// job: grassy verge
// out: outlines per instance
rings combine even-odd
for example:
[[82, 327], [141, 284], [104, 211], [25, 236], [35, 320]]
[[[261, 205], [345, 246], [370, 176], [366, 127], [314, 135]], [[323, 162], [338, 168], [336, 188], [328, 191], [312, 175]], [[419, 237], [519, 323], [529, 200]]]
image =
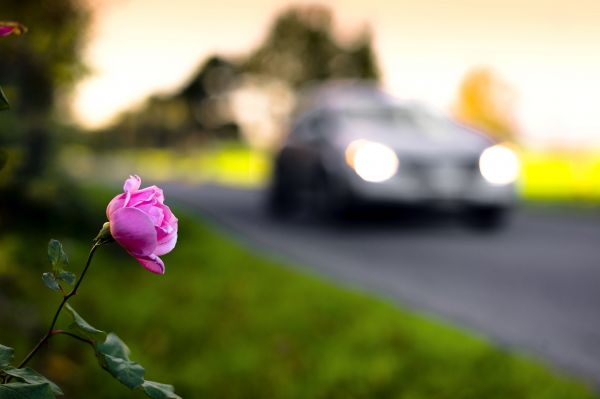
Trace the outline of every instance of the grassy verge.
[[246, 146], [236, 143], [221, 143], [213, 146], [200, 149], [193, 149], [183, 152], [164, 149], [123, 150], [106, 153], [93, 153], [89, 148], [74, 145], [66, 147], [61, 154], [61, 164], [65, 172], [76, 178], [83, 179], [94, 176], [97, 170], [104, 170], [103, 176], [108, 180], [121, 179], [123, 171], [135, 171], [146, 178], [155, 181], [176, 180], [194, 183], [202, 183], [211, 182], [242, 187], [255, 187], [264, 184], [270, 173], [271, 165], [271, 159], [268, 153], [250, 149]]
[[[271, 167], [271, 155], [265, 152], [256, 151], [239, 144], [220, 144], [201, 150], [191, 150], [185, 153], [178, 153], [168, 150], [153, 149], [112, 152], [108, 154], [95, 154], [83, 147], [72, 146], [63, 151], [62, 158], [67, 172], [79, 178], [93, 176], [96, 170], [103, 170], [105, 176], [121, 179], [122, 170], [132, 170], [154, 181], [169, 180], [178, 180], [196, 183], [207, 182], [244, 187], [254, 187], [264, 185], [269, 178]], [[539, 202], [569, 202], [595, 204], [600, 203], [600, 153], [592, 149], [580, 152], [554, 151], [537, 151], [524, 149], [519, 152], [522, 164], [521, 180], [519, 184], [521, 197], [525, 200]]]
[[524, 151], [522, 155], [523, 166], [522, 171], [522, 195], [526, 200], [538, 201], [591, 203], [600, 204], [600, 152], [592, 150], [578, 152], [556, 151], [539, 152], [531, 151]]
[[[176, 251], [164, 257], [167, 269], [166, 276], [151, 275], [139, 266], [117, 246], [101, 249], [73, 304], [95, 327], [117, 332], [132, 348], [132, 358], [145, 366], [147, 378], [175, 384], [179, 394], [186, 398], [517, 398], [592, 398], [590, 391], [578, 383], [556, 375], [535, 362], [500, 350], [486, 342], [458, 330], [402, 310], [362, 294], [341, 289], [278, 264], [246, 250], [201, 222], [179, 212], [180, 219], [180, 239]], [[45, 269], [45, 244], [49, 237], [45, 231], [26, 226], [0, 236], [0, 342], [17, 348], [20, 358], [41, 334], [58, 299], [43, 287], [38, 273]], [[65, 388], [67, 397], [110, 398], [139, 397], [114, 381], [95, 365], [95, 359], [88, 349], [63, 337], [57, 337], [34, 365]], [[71, 256], [74, 271], [79, 269], [96, 229], [83, 228], [69, 234], [67, 229], [59, 230], [58, 236]], [[110, 194], [96, 190], [88, 192], [87, 202], [100, 227]]]

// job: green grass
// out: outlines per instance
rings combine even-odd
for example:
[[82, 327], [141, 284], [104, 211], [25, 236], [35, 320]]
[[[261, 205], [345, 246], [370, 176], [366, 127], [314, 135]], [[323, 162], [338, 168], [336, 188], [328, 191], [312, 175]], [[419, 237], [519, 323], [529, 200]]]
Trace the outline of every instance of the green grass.
[[[71, 146], [66, 148], [62, 154], [64, 170], [78, 178], [87, 178], [94, 175], [97, 170], [103, 170], [105, 176], [120, 179], [123, 170], [132, 170], [154, 181], [177, 180], [195, 183], [204, 182], [211, 182], [242, 187], [255, 187], [264, 185], [269, 180], [272, 159], [270, 153], [250, 149], [241, 144], [220, 144], [201, 150], [193, 150], [183, 153], [176, 153], [171, 150], [151, 149], [111, 152], [107, 154], [94, 154], [84, 147]], [[600, 201], [600, 151], [592, 149], [583, 150], [579, 152], [557, 151], [539, 151], [523, 149], [518, 152], [522, 163], [521, 178], [519, 184], [521, 197], [527, 201], [574, 202], [596, 204]]]
[[235, 143], [223, 143], [200, 149], [191, 149], [185, 152], [166, 149], [144, 149], [111, 151], [107, 153], [93, 153], [88, 147], [72, 145], [65, 147], [61, 153], [60, 162], [65, 172], [79, 179], [94, 176], [98, 170], [104, 170], [103, 176], [108, 179], [121, 179], [123, 170], [135, 171], [145, 178], [155, 181], [178, 180], [194, 183], [202, 183], [211, 182], [242, 187], [255, 187], [264, 184], [270, 173], [271, 163], [270, 155], [263, 151], [253, 150], [241, 144]]
[[600, 151], [591, 149], [584, 151], [575, 152], [559, 151], [549, 151], [545, 152], [527, 151], [523, 152], [522, 157], [523, 166], [522, 173], [522, 194], [525, 199], [533, 201], [557, 201], [597, 203], [600, 201]]
[[[560, 399], [596, 397], [580, 383], [558, 376], [534, 361], [501, 350], [482, 339], [449, 326], [406, 311], [361, 293], [341, 288], [254, 253], [232, 241], [207, 224], [178, 210], [180, 221], [180, 238], [177, 248], [164, 258], [167, 270], [163, 277], [148, 273], [116, 245], [100, 249], [80, 292], [73, 300], [73, 306], [93, 325], [104, 330], [117, 332], [132, 349], [132, 359], [146, 366], [146, 378], [173, 384], [184, 398], [480, 398], [555, 398]], [[45, 267], [45, 244], [50, 237], [44, 230], [25, 226], [0, 235], [0, 343], [17, 348], [17, 358], [21, 358], [42, 333], [59, 299], [55, 294], [43, 288], [39, 274]], [[33, 365], [62, 386], [68, 398], [121, 398], [144, 397], [124, 388], [98, 367], [90, 349], [66, 337], [56, 337]], [[95, 229], [81, 228], [70, 234], [65, 226], [53, 236], [62, 241], [72, 260], [72, 269], [79, 271]], [[104, 208], [110, 197], [105, 191], [88, 191], [87, 202], [101, 227]]]

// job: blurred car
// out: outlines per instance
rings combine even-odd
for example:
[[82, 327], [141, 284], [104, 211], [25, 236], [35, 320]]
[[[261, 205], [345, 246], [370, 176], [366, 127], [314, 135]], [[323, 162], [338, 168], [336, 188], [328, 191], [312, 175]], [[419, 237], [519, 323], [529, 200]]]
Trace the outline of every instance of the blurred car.
[[413, 205], [451, 208], [457, 210], [479, 226], [498, 227], [515, 202], [515, 184], [519, 171], [519, 160], [509, 146], [498, 144], [482, 133], [466, 127], [416, 104], [401, 102], [374, 87], [363, 85], [331, 87], [315, 91], [303, 99], [301, 109], [293, 119], [287, 138], [275, 158], [269, 199], [270, 209], [277, 215], [289, 214], [303, 208], [309, 208], [320, 213], [339, 215], [358, 206], [381, 204]]

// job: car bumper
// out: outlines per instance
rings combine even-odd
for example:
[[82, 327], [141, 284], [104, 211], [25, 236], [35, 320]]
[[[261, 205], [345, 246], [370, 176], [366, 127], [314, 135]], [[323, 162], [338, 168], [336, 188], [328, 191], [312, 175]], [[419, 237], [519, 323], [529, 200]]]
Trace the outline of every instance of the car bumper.
[[497, 207], [509, 207], [515, 204], [516, 198], [515, 184], [499, 185], [494, 185], [488, 182], [476, 171], [463, 171], [448, 169], [430, 171], [425, 175], [416, 176], [407, 173], [403, 174], [399, 173], [390, 179], [380, 183], [371, 183], [363, 180], [352, 171], [346, 176], [349, 183], [349, 190], [353, 198], [364, 201], [394, 203], [412, 205], [421, 205], [430, 204], [488, 206]]

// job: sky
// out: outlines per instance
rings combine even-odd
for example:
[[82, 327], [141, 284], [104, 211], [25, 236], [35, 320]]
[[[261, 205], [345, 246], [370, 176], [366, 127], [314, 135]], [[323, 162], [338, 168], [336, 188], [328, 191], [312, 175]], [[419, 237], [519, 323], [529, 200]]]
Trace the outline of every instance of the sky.
[[[292, 4], [324, 4], [333, 10], [337, 32], [342, 38], [367, 25], [371, 30], [385, 88], [398, 97], [417, 100], [446, 112], [451, 112], [462, 78], [474, 67], [491, 67], [516, 93], [515, 114], [525, 141], [537, 145], [556, 143], [577, 146], [600, 145], [600, 0], [350, 0], [300, 1]], [[235, 56], [249, 53], [265, 36], [274, 17], [293, 3], [273, 0], [223, 0], [217, 1], [189, 0], [89, 0], [96, 11], [85, 55], [94, 73], [78, 86], [74, 101], [74, 113], [78, 121], [90, 127], [104, 125], [119, 112], [141, 102], [148, 94], [173, 92], [189, 79], [206, 56], [216, 53]]]

